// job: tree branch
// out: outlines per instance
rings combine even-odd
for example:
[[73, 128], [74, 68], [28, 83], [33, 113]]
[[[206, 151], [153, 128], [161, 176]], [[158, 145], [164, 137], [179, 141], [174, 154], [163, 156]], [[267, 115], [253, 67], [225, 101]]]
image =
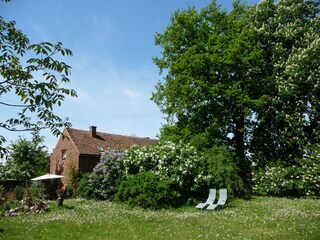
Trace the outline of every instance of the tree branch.
[[0, 124], [0, 128], [2, 128], [12, 132], [23, 132], [32, 131], [36, 131], [46, 129], [45, 127], [37, 128], [27, 128], [23, 129], [9, 128], [5, 126], [2, 124]]
[[29, 107], [32, 105], [25, 105], [11, 104], [6, 103], [2, 102], [0, 102], [0, 104], [11, 107], [19, 107], [23, 108], [25, 107]]
[[15, 79], [13, 78], [8, 78], [7, 80], [0, 82], [0, 86], [1, 85], [5, 83], [7, 83]]

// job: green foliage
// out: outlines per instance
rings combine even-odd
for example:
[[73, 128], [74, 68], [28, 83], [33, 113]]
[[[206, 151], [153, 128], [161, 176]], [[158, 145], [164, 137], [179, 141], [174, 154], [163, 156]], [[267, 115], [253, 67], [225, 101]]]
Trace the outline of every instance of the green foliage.
[[117, 191], [117, 188], [122, 178], [124, 173], [123, 164], [124, 152], [117, 150], [112, 150], [110, 149], [104, 153], [101, 157], [100, 161], [95, 167], [92, 173], [89, 178], [90, 187], [94, 188], [93, 194], [94, 199], [107, 199], [112, 200]]
[[244, 192], [244, 185], [239, 175], [239, 169], [233, 161], [233, 156], [229, 151], [222, 147], [216, 147], [207, 152], [204, 157], [194, 147], [189, 144], [179, 143], [174, 143], [170, 141], [160, 142], [154, 145], [139, 147], [134, 145], [124, 153], [117, 150], [109, 150], [102, 155], [101, 160], [94, 169], [94, 172], [88, 175], [84, 175], [80, 182], [79, 191], [81, 196], [86, 198], [105, 199], [113, 200], [116, 194], [118, 200], [126, 202], [130, 205], [134, 205], [146, 208], [160, 208], [171, 207], [184, 204], [192, 199], [199, 199], [205, 197], [209, 188], [228, 188], [230, 192], [230, 196], [239, 194]]
[[136, 146], [131, 147], [126, 153], [126, 157], [124, 159], [124, 168], [126, 176], [144, 172], [151, 172], [158, 176], [162, 180], [170, 179], [181, 197], [180, 201], [182, 202], [187, 200], [191, 196], [196, 196], [198, 188], [197, 182], [195, 180], [202, 170], [201, 166], [202, 160], [200, 153], [198, 153], [194, 147], [189, 144], [185, 144], [181, 142], [177, 144], [167, 141], [168, 142], [163, 142], [150, 146], [146, 146], [139, 148]]
[[147, 171], [128, 176], [128, 178], [121, 182], [118, 191], [116, 195], [116, 199], [122, 202], [125, 202], [129, 205], [133, 207], [140, 207], [145, 208], [158, 209], [172, 207], [179, 205], [179, 193], [174, 189], [175, 185], [171, 179], [163, 179], [154, 173]]
[[155, 43], [162, 48], [162, 56], [153, 59], [161, 73], [166, 73], [164, 80], [156, 85], [156, 89], [152, 96], [152, 100], [158, 105], [163, 113], [167, 115], [168, 124], [163, 128], [161, 138], [168, 139], [173, 139], [177, 138], [186, 142], [192, 142], [208, 149], [217, 144], [222, 144], [233, 150], [240, 162], [239, 166], [242, 171], [250, 172], [249, 163], [245, 157], [246, 143], [249, 134], [248, 130], [253, 114], [252, 108], [261, 95], [259, 83], [254, 81], [260, 73], [259, 66], [263, 61], [260, 47], [254, 44], [254, 34], [248, 27], [247, 7], [236, 1], [233, 10], [228, 13], [220, 9], [215, 0], [199, 11], [194, 8], [189, 8], [185, 10], [179, 10], [173, 13], [171, 22], [163, 33], [158, 33], [155, 38]]
[[42, 145], [43, 139], [34, 140], [30, 141], [23, 138], [19, 138], [16, 142], [12, 143], [9, 147], [10, 151], [10, 157], [7, 161], [5, 165], [1, 167], [3, 171], [0, 170], [0, 179], [16, 179], [22, 182], [24, 182], [29, 179], [47, 173], [49, 166], [49, 155], [47, 150]]
[[80, 174], [78, 169], [73, 161], [69, 161], [66, 166], [65, 172], [67, 189], [68, 189], [68, 197], [74, 197], [78, 195], [78, 192], [77, 192], [80, 179]]
[[272, 162], [276, 162], [280, 159], [286, 167], [298, 164], [297, 161], [303, 157], [305, 148], [308, 144], [318, 144], [320, 140], [319, 136], [320, 124], [320, 87], [319, 83], [320, 43], [320, 36], [319, 1], [287, 0], [281, 1], [264, 1], [253, 7], [250, 22], [258, 43], [263, 51], [266, 64], [260, 66], [262, 74], [258, 81], [263, 83], [265, 95], [259, 106], [255, 109], [256, 113], [256, 124], [253, 130], [250, 151], [253, 155], [254, 161], [262, 168]]
[[38, 199], [44, 198], [47, 199], [45, 195], [45, 184], [40, 181], [32, 181], [30, 185], [28, 190], [29, 192], [29, 197], [34, 201]]
[[93, 186], [89, 181], [91, 173], [86, 173], [81, 176], [81, 177], [78, 188], [78, 193], [79, 193], [81, 197], [88, 199], [93, 198], [94, 187]]
[[167, 116], [167, 122], [161, 131], [161, 139], [170, 140], [178, 139], [195, 144], [202, 150], [210, 149], [214, 145], [223, 145], [235, 152], [235, 159], [245, 185], [250, 186], [251, 161], [262, 168], [271, 163], [281, 160], [286, 167], [297, 165], [304, 154], [305, 147], [311, 144], [319, 144], [320, 118], [320, 87], [319, 83], [320, 67], [320, 36], [319, 1], [283, 0], [281, 1], [263, 1], [249, 8], [238, 1], [234, 2], [232, 11], [228, 12], [221, 10], [214, 1], [199, 11], [192, 7], [174, 12], [170, 23], [164, 32], [156, 34], [154, 43], [162, 48], [161, 57], [154, 58], [154, 62], [164, 76], [164, 80], [156, 84], [152, 99]]
[[10, 210], [10, 204], [6, 202], [7, 203], [4, 203], [0, 204], [0, 211], [2, 214], [2, 212]]
[[[232, 196], [243, 194], [246, 190], [239, 173], [239, 168], [233, 159], [233, 154], [223, 147], [215, 147], [209, 150], [203, 155], [194, 147], [189, 144], [185, 144], [181, 142], [177, 144], [169, 141], [165, 142], [160, 142], [154, 145], [141, 147], [134, 146], [127, 150], [124, 160], [124, 168], [126, 176], [131, 179], [134, 175], [146, 172], [151, 173], [158, 177], [161, 181], [168, 180], [174, 195], [179, 197], [179, 204], [185, 204], [190, 199], [194, 198], [198, 199], [207, 197], [208, 188], [227, 188]], [[176, 199], [174, 202], [170, 206], [176, 205]]]
[[232, 154], [228, 150], [223, 147], [218, 147], [216, 146], [206, 152], [204, 155], [205, 162], [203, 175], [199, 175], [196, 179], [199, 186], [202, 186], [202, 191], [205, 192], [206, 189], [213, 188], [219, 189], [224, 188], [228, 188], [228, 195], [232, 196], [240, 196], [246, 193], [248, 193], [248, 189], [245, 189], [245, 186], [239, 172], [239, 168], [234, 160]]
[[7, 178], [7, 171], [5, 165], [2, 163], [0, 163], [0, 182], [2, 182], [6, 180]]
[[278, 165], [267, 165], [265, 168], [259, 169], [255, 172], [253, 180], [254, 181], [254, 185], [253, 189], [256, 194], [267, 196], [290, 196], [294, 197], [313, 196], [320, 196], [320, 149], [318, 146], [315, 150], [310, 153], [306, 154], [305, 158], [301, 159], [298, 164], [290, 166], [283, 165], [281, 161], [279, 161]]
[[25, 187], [21, 186], [17, 185], [19, 186], [14, 187], [11, 192], [14, 194], [15, 198], [15, 200], [21, 200], [25, 197], [26, 193], [26, 191]]
[[0, 185], [0, 198], [3, 198], [5, 193], [5, 189], [3, 185]]
[[[72, 126], [67, 119], [64, 120], [54, 113], [54, 106], [60, 106], [66, 96], [76, 97], [76, 92], [72, 89], [65, 88], [64, 85], [70, 81], [69, 77], [71, 67], [64, 62], [56, 60], [54, 57], [58, 55], [67, 56], [71, 56], [72, 52], [68, 49], [62, 47], [62, 43], [53, 44], [48, 42], [44, 42], [37, 44], [31, 44], [26, 35], [15, 27], [15, 21], [5, 22], [1, 16], [0, 19], [0, 93], [2, 109], [6, 112], [5, 108], [15, 108], [19, 110], [16, 116], [12, 116], [12, 118], [0, 120], [0, 127], [9, 131], [31, 131], [37, 138], [40, 130], [46, 128], [50, 129], [53, 134], [57, 136], [61, 134], [59, 128]], [[6, 101], [3, 97], [9, 94], [16, 95], [17, 102], [11, 103]], [[6, 140], [4, 136], [0, 136], [0, 157], [7, 150], [2, 146]]]

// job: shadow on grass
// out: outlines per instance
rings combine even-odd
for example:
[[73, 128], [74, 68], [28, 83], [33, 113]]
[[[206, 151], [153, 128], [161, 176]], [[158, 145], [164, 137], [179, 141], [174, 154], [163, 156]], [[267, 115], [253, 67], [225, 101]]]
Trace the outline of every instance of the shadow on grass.
[[249, 194], [238, 195], [231, 198], [234, 199], [239, 199], [243, 200], [248, 201], [252, 200], [254, 197], [254, 195], [250, 193], [251, 194], [247, 193]]
[[76, 207], [72, 205], [67, 204], [63, 204], [65, 205], [59, 207], [55, 204], [51, 204], [50, 206], [50, 210], [53, 211], [57, 211], [72, 210], [76, 208]]
[[64, 205], [64, 206], [58, 208], [70, 210], [75, 209], [75, 206], [68, 205]]

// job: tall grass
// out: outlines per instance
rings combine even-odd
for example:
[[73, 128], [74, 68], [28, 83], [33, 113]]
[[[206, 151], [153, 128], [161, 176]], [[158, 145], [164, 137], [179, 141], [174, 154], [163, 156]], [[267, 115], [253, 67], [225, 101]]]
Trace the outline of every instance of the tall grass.
[[217, 211], [199, 211], [192, 207], [186, 207], [177, 209], [156, 211], [130, 208], [113, 202], [101, 202], [77, 199], [65, 200], [65, 206], [57, 209], [53, 204], [50, 212], [39, 214], [27, 214], [16, 217], [0, 217], [0, 238], [5, 239], [94, 239], [169, 239], [173, 240], [178, 239], [285, 239], [320, 239], [320, 200], [306, 199], [295, 199], [273, 198], [255, 197], [250, 200], [236, 200], [229, 203], [224, 209]]

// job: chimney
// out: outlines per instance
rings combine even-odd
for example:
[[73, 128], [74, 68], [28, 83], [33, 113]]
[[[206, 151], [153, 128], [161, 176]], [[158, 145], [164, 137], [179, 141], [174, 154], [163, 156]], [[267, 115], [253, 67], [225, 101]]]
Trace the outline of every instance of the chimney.
[[90, 126], [89, 129], [89, 131], [92, 137], [96, 137], [96, 128], [98, 127], [94, 126]]

